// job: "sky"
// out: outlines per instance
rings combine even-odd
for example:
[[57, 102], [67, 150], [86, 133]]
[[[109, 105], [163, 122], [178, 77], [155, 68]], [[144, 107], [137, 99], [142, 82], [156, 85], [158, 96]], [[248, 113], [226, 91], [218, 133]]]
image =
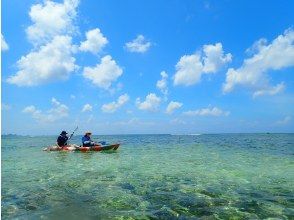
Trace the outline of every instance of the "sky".
[[2, 134], [41, 135], [59, 134], [62, 129], [70, 132], [78, 125], [80, 135], [87, 129], [96, 134], [187, 134], [210, 133], [271, 132], [294, 132], [294, 31], [293, 27], [294, 15], [294, 1], [286, 0], [242, 0], [238, 1], [228, 0], [151, 0], [147, 1], [137, 0], [116, 1], [112, 0], [66, 0], [62, 1], [38, 0], [2, 0], [1, 56], [2, 92], [1, 108], [2, 116]]

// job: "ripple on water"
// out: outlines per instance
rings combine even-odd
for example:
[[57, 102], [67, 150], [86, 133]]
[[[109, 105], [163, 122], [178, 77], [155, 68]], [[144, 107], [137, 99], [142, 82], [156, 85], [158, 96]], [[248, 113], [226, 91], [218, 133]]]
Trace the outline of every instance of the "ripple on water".
[[108, 139], [112, 142], [124, 140], [122, 147], [115, 153], [87, 153], [45, 152], [41, 151], [42, 147], [53, 141], [55, 137], [33, 137], [3, 138], [2, 146], [2, 219], [54, 219], [58, 218], [87, 219], [241, 219], [265, 219], [269, 218], [286, 219], [294, 219], [293, 210], [294, 199], [293, 194], [294, 176], [293, 172], [294, 164], [293, 157], [294, 135], [290, 134], [274, 134], [270, 135], [254, 134], [228, 135], [176, 136], [164, 135], [154, 135], [106, 136], [99, 139]]

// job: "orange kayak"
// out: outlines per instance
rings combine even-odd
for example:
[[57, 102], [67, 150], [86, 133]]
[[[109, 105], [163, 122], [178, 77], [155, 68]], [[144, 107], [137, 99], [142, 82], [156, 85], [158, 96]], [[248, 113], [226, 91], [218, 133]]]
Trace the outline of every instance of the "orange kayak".
[[121, 144], [111, 144], [107, 145], [97, 145], [90, 147], [85, 147], [74, 145], [67, 145], [63, 147], [59, 147], [55, 146], [48, 147], [43, 149], [45, 151], [79, 151], [83, 152], [94, 151], [98, 151], [113, 150], [117, 150], [120, 145]]

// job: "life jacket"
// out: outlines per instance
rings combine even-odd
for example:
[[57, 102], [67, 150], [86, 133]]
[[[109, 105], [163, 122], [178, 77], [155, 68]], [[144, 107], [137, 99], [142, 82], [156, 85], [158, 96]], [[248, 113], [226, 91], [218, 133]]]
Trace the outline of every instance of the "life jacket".
[[59, 135], [59, 137], [57, 139], [57, 143], [59, 146], [63, 146], [67, 145], [67, 144], [68, 137], [67, 136]]

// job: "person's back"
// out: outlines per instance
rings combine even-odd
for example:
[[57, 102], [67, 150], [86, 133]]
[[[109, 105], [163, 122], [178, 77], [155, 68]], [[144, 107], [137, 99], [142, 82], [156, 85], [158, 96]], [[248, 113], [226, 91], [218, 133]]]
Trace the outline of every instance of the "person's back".
[[57, 141], [57, 145], [60, 147], [66, 146], [67, 144], [68, 137], [66, 136], [67, 132], [66, 131], [62, 131], [60, 135], [58, 136]]

